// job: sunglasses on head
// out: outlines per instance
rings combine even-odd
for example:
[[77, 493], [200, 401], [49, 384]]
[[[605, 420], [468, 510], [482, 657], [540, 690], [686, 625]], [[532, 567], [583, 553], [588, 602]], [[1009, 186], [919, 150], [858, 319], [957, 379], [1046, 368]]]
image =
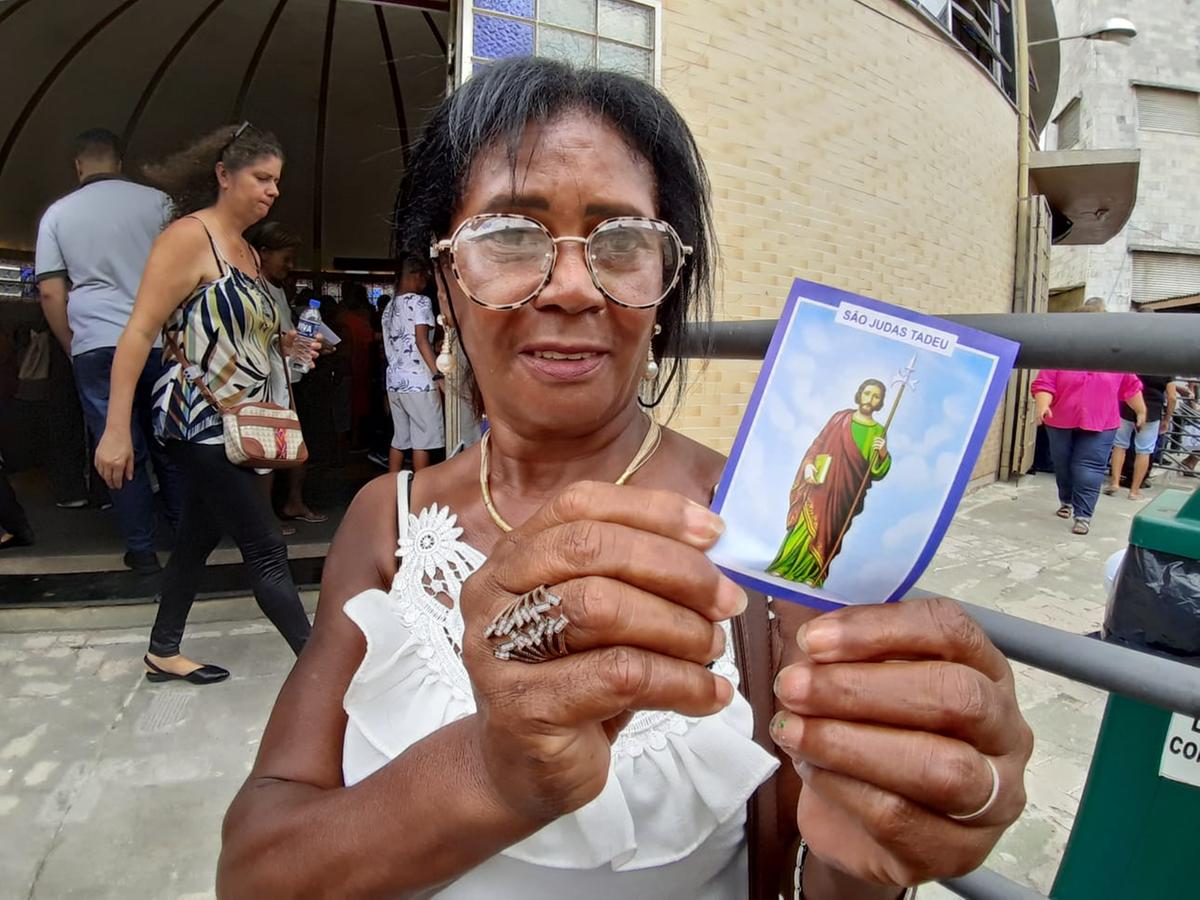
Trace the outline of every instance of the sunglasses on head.
[[251, 123], [247, 120], [241, 123], [232, 136], [221, 148], [218, 154], [218, 162], [222, 161], [225, 154], [230, 147], [244, 134], [247, 129], [251, 127]]

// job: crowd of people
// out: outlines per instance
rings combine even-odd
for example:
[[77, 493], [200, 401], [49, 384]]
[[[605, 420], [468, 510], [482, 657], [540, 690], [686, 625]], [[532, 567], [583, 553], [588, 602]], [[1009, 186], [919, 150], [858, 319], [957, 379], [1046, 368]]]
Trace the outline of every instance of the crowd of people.
[[[110, 370], [118, 337], [128, 319], [153, 239], [173, 217], [171, 198], [141, 173], [138, 182], [125, 175], [119, 138], [106, 129], [90, 129], [77, 136], [72, 154], [79, 186], [47, 209], [40, 222], [36, 265], [29, 267], [27, 297], [40, 299], [42, 315], [11, 322], [18, 345], [6, 355], [21, 361], [16, 398], [36, 405], [35, 432], [26, 432], [24, 441], [46, 461], [55, 505], [62, 509], [115, 508], [114, 519], [125, 542], [125, 565], [143, 575], [159, 571], [155, 522], [172, 534], [179, 523], [179, 475], [154, 436], [150, 392], [163, 364], [156, 341], [134, 403], [135, 424], [132, 434], [138, 457], [133, 479], [120, 493], [110, 492], [91, 467], [91, 449], [105, 425]], [[397, 399], [399, 371], [413, 366], [400, 360], [408, 354], [414, 326], [402, 327], [387, 293], [368, 304], [364, 284], [342, 282], [340, 298], [308, 288], [297, 289], [293, 274], [301, 238], [281, 221], [262, 220], [244, 234], [262, 262], [260, 285], [276, 304], [283, 334], [294, 329], [294, 320], [310, 299], [319, 299], [331, 332], [344, 342], [339, 350], [327, 346], [322, 366], [305, 379], [289, 369], [298, 404], [303, 405], [312, 460], [319, 465], [343, 466], [352, 447], [382, 465], [425, 465], [443, 449], [442, 428], [433, 413], [418, 413], [418, 446], [409, 446], [409, 421]], [[295, 523], [319, 524], [328, 518], [310, 507], [304, 491], [306, 469], [282, 472], [272, 487], [284, 534], [295, 533]], [[4, 497], [0, 512], [0, 547], [27, 546], [35, 534], [0, 465]], [[425, 309], [434, 309], [427, 266], [414, 259], [406, 271], [398, 261], [394, 290], [405, 295], [425, 296]], [[429, 382], [423, 392], [434, 401], [440, 394]], [[436, 377], [431, 355], [425, 378]], [[392, 324], [385, 335], [384, 314]], [[429, 347], [431, 333], [420, 339]]]
[[[414, 257], [397, 265], [394, 294], [373, 310], [363, 284], [343, 282], [340, 299], [295, 288], [293, 275], [300, 238], [283, 223], [270, 219], [284, 165], [285, 151], [270, 132], [245, 123], [216, 130], [132, 178], [125, 175], [121, 141], [106, 129], [89, 129], [78, 136], [72, 152], [79, 186], [49, 207], [40, 220], [34, 274], [47, 336], [57, 344], [51, 362], [60, 376], [52, 406], [76, 413], [78, 438], [90, 437], [95, 466], [90, 485], [82, 458], [54, 468], [78, 473], [78, 481], [58, 494], [60, 507], [110, 506], [126, 546], [124, 564], [141, 575], [162, 573], [158, 612], [145, 661], [148, 677], [210, 683], [229, 676], [223, 667], [191, 661], [179, 652], [184, 627], [207, 557], [224, 535], [239, 546], [258, 604], [298, 655], [311, 630], [290, 571], [285, 538], [299, 523], [320, 524], [328, 518], [305, 502], [306, 466], [254, 470], [233, 464], [226, 455], [224, 414], [247, 401], [297, 409], [313, 463], [343, 466], [350, 451], [367, 451], [376, 435], [374, 412], [389, 413], [389, 467], [422, 469], [444, 447], [439, 381], [431, 339], [435, 316], [427, 265]], [[0, 548], [27, 545], [36, 539], [28, 518], [0, 465]], [[307, 347], [297, 343], [295, 321], [315, 298], [327, 328]], [[76, 446], [68, 434], [58, 434], [51, 446]], [[156, 549], [164, 543], [172, 549], [164, 569]], [[297, 355], [314, 358], [309, 366], [290, 364]]]

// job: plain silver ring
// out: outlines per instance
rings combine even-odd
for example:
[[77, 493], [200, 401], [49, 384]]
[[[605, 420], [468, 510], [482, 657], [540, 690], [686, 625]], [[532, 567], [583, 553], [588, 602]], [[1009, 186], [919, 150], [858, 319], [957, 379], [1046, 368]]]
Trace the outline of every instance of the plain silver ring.
[[985, 815], [995, 803], [999, 795], [1000, 789], [1000, 779], [998, 771], [991, 758], [984, 756], [984, 760], [990, 769], [992, 777], [992, 788], [989, 796], [983, 805], [977, 810], [969, 814], [961, 815], [947, 814], [950, 819], [961, 822], [967, 822], [975, 820]]

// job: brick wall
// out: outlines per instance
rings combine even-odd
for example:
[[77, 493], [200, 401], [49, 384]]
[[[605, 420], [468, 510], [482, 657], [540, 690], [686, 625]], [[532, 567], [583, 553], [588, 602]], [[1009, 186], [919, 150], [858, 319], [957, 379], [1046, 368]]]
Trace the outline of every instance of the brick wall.
[[[663, 0], [662, 85], [694, 129], [712, 178], [717, 227], [724, 262], [716, 318], [764, 318], [778, 315], [794, 276], [810, 279], [932, 313], [1007, 311], [1013, 282], [1017, 174], [1015, 110], [988, 76], [920, 15], [898, 0], [870, 0], [869, 4], [899, 24], [850, 0], [789, 4], [751, 0]], [[722, 452], [729, 448], [759, 367], [758, 363], [716, 361], [699, 373], [672, 424]], [[998, 427], [994, 427], [975, 474], [995, 474], [998, 455]]]

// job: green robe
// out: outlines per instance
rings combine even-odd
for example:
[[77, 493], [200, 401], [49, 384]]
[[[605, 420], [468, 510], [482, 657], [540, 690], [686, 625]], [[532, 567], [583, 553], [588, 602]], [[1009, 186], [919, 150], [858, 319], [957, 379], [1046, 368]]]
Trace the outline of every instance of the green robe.
[[[818, 547], [827, 548], [831, 559], [841, 549], [837, 538], [842, 528], [861, 508], [861, 496], [857, 506], [853, 506], [853, 497], [844, 498], [841, 504], [831, 504], [840, 511], [823, 522], [814, 510], [818, 507], [829, 510], [831, 503], [815, 504], [809, 500], [814, 492], [832, 490], [833, 467], [839, 465], [836, 456], [831, 463], [830, 476], [823, 485], [810, 485], [803, 480], [803, 469], [815, 452], [824, 452], [828, 448], [817, 446], [822, 442], [820, 437], [806, 456], [792, 492], [792, 503], [799, 502], [801, 509], [798, 519], [786, 536], [776, 557], [768, 567], [768, 572], [794, 581], [820, 587], [828, 576], [829, 563], [824, 561]], [[871, 458], [871, 445], [876, 438], [886, 436], [883, 427], [879, 422], [869, 426], [852, 420], [850, 426], [852, 440], [861, 453], [863, 460], [870, 460], [869, 470], [871, 482], [884, 477], [891, 468], [891, 454], [882, 460]]]

